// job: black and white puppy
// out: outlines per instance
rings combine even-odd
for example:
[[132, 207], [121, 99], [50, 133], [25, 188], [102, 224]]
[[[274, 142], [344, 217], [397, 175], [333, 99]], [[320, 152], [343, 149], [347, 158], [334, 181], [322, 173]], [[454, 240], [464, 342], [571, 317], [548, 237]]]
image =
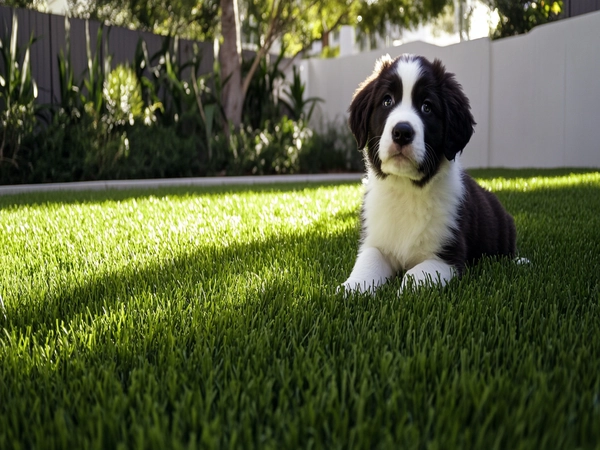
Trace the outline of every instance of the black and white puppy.
[[514, 222], [495, 196], [481, 187], [463, 171], [455, 157], [469, 142], [475, 125], [468, 100], [454, 76], [437, 59], [432, 63], [421, 56], [403, 55], [393, 61], [388, 55], [379, 60], [372, 75], [361, 84], [355, 93], [350, 108], [349, 124], [360, 149], [364, 151], [368, 172], [362, 210], [362, 237], [356, 262], [350, 276], [342, 285], [346, 291], [373, 290], [400, 271], [405, 271], [402, 288], [411, 277], [415, 285], [434, 283], [444, 285], [453, 277], [462, 273], [467, 265], [486, 255], [514, 256], [516, 251], [516, 232]]

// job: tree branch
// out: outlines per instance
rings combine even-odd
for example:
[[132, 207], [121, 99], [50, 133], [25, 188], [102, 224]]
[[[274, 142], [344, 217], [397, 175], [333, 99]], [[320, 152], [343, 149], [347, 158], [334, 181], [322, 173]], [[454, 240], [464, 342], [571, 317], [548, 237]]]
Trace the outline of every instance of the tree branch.
[[263, 57], [264, 58], [271, 48], [273, 44], [285, 28], [286, 21], [282, 20], [284, 4], [284, 1], [278, 1], [274, 7], [270, 16], [269, 26], [264, 39], [264, 42], [258, 50], [255, 56], [251, 66], [242, 83], [242, 95], [245, 97], [249, 88], [252, 79]]

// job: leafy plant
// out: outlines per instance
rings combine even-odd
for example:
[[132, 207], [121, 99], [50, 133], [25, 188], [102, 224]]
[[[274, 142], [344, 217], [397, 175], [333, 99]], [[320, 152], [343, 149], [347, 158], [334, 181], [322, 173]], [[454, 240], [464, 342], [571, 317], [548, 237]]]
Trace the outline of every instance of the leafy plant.
[[92, 53], [89, 25], [89, 21], [86, 21], [86, 28], [85, 26], [86, 38], [87, 69], [84, 81], [85, 88], [85, 109], [96, 121], [100, 121], [102, 116], [105, 111], [104, 84], [106, 76], [110, 72], [111, 58], [105, 44], [104, 53], [104, 62], [101, 61], [103, 37], [103, 25], [98, 30], [96, 40], [96, 48], [94, 53]]
[[266, 122], [263, 129], [254, 130], [250, 127], [231, 134], [229, 141], [232, 154], [229, 155], [226, 173], [238, 175], [245, 174], [261, 175], [278, 174], [291, 174], [300, 172], [300, 163], [299, 156], [303, 146], [312, 136], [313, 132], [301, 121], [294, 121], [284, 116], [276, 122]]
[[[281, 113], [276, 95], [277, 87], [284, 83], [285, 75], [280, 66], [283, 61], [284, 55], [284, 50], [283, 48], [273, 62], [270, 55], [265, 56], [260, 62], [259, 66], [251, 81], [244, 103], [244, 123], [254, 129], [259, 129], [266, 128], [265, 123], [279, 120]], [[248, 70], [250, 65], [249, 61], [245, 61], [243, 65], [243, 70]]]
[[[288, 101], [280, 99], [288, 108], [294, 120], [302, 120], [309, 122], [312, 116], [315, 107], [318, 102], [323, 102], [323, 99], [316, 97], [304, 98], [305, 86], [301, 79], [300, 74], [296, 66], [293, 66], [293, 81], [284, 92], [288, 98]], [[305, 110], [309, 107], [308, 111]]]
[[[192, 67], [191, 75], [195, 98], [204, 127], [209, 163], [213, 162], [213, 151], [212, 147], [213, 135], [213, 130], [217, 122], [218, 114], [221, 111], [221, 117], [224, 117], [220, 100], [221, 87], [220, 80], [220, 69], [219, 65], [216, 61], [214, 65], [214, 70], [212, 74], [207, 74], [197, 78], [196, 74], [200, 63], [200, 56], [198, 46], [194, 44], [194, 63]], [[214, 95], [208, 85], [211, 81], [216, 89], [217, 94]]]
[[25, 137], [33, 133], [37, 121], [36, 114], [41, 108], [34, 103], [38, 94], [37, 85], [31, 74], [30, 55], [30, 49], [36, 40], [32, 35], [24, 49], [23, 57], [21, 58], [22, 49], [20, 49], [17, 43], [18, 21], [16, 12], [13, 12], [12, 23], [12, 32], [10, 38], [6, 36], [0, 40], [0, 53], [5, 73], [0, 75], [0, 165], [6, 161], [18, 169], [18, 155]]
[[83, 112], [84, 98], [81, 91], [82, 82], [77, 82], [71, 62], [71, 47], [70, 20], [68, 16], [65, 16], [65, 42], [66, 52], [60, 51], [58, 56], [59, 80], [60, 90], [59, 109], [58, 114], [66, 114], [67, 118], [80, 119]]
[[173, 127], [165, 127], [158, 125], [146, 126], [141, 124], [137, 124], [127, 132], [129, 144], [129, 151], [126, 157], [119, 158], [111, 168], [110, 172], [105, 176], [108, 178], [125, 179], [179, 177], [189, 177], [203, 174], [198, 155], [200, 151], [204, 150], [202, 142], [193, 136], [185, 137], [180, 136]]
[[135, 73], [131, 68], [123, 65], [119, 65], [109, 74], [104, 84], [103, 92], [107, 110], [106, 121], [108, 127], [108, 131], [112, 131], [114, 128], [123, 127], [127, 125], [133, 125], [135, 120], [142, 117], [144, 104], [142, 98], [141, 88]]
[[347, 125], [348, 124], [338, 121], [325, 124], [312, 134], [311, 138], [306, 140], [299, 155], [299, 170], [304, 173], [343, 172], [341, 171], [364, 172], [364, 164], [361, 152], [357, 150], [356, 142]]
[[164, 111], [162, 103], [157, 94], [158, 86], [150, 80], [146, 74], [151, 74], [156, 70], [155, 79], [159, 78], [158, 70], [151, 67], [150, 59], [147, 48], [146, 42], [140, 37], [137, 44], [132, 64], [132, 68], [139, 83], [141, 88], [142, 101], [144, 105], [144, 122], [148, 125], [157, 121], [156, 111]]

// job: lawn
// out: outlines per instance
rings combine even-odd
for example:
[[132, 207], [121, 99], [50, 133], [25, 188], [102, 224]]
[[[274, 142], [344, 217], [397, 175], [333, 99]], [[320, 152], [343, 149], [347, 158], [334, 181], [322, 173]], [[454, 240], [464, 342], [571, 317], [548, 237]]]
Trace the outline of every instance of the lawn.
[[577, 171], [494, 171], [473, 171], [482, 184], [494, 191], [517, 221], [519, 251], [531, 264], [486, 260], [446, 287], [397, 294], [399, 279], [371, 295], [342, 296], [335, 290], [352, 269], [357, 247], [361, 185], [311, 185], [40, 194], [0, 197], [0, 297], [0, 448], [255, 448], [550, 449], [600, 448], [600, 173]]

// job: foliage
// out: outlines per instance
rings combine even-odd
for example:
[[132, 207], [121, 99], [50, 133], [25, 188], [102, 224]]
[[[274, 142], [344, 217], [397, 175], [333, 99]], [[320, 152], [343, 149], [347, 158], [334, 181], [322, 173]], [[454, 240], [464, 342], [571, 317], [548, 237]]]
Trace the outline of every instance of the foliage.
[[300, 74], [296, 66], [293, 66], [293, 80], [283, 92], [287, 96], [287, 100], [281, 98], [280, 101], [285, 105], [286, 105], [293, 119], [306, 121], [307, 123], [310, 122], [315, 107], [318, 102], [323, 102], [323, 99], [316, 97], [304, 98], [305, 86], [301, 79]]
[[193, 136], [183, 137], [172, 127], [136, 125], [128, 134], [129, 150], [127, 156], [119, 159], [115, 164], [110, 174], [105, 178], [124, 179], [155, 178], [173, 178], [197, 176], [206, 174], [206, 169], [203, 165], [198, 155], [206, 152], [206, 148]]
[[106, 77], [110, 71], [111, 61], [111, 57], [108, 52], [107, 45], [102, 50], [104, 27], [100, 26], [97, 33], [95, 53], [91, 50], [91, 41], [89, 25], [89, 21], [86, 21], [85, 25], [86, 41], [87, 69], [84, 80], [84, 107], [86, 111], [96, 122], [98, 127], [106, 108], [104, 86]]
[[192, 39], [209, 41], [214, 38], [218, 23], [218, 0], [163, 0], [159, 1], [117, 0], [94, 0], [90, 1], [76, 0], [68, 0], [69, 10], [74, 17], [90, 18], [95, 19], [107, 24], [126, 27], [132, 27], [137, 29], [170, 36], [176, 35]]
[[326, 49], [329, 34], [343, 25], [353, 25], [366, 34], [382, 34], [386, 32], [386, 24], [393, 24], [402, 28], [411, 27], [437, 16], [442, 12], [445, 6], [453, 2], [446, 0], [422, 0], [418, 1], [406, 0], [384, 0], [374, 1], [352, 0], [330, 0], [326, 1], [304, 0], [293, 2], [274, 0], [248, 0], [239, 2], [243, 17], [242, 29], [247, 41], [263, 45], [268, 44], [270, 36], [274, 34], [280, 37], [287, 51], [287, 56], [294, 56], [310, 48], [313, 42], [323, 40]]
[[558, 20], [562, 17], [563, 1], [545, 0], [531, 2], [527, 0], [488, 0], [489, 4], [492, 9], [496, 9], [500, 18], [497, 28], [493, 32], [492, 37], [496, 39], [525, 33], [538, 25]]
[[[43, 129], [38, 135], [35, 143], [31, 142], [23, 156], [29, 163], [18, 170], [10, 165], [0, 166], [0, 180], [5, 184], [63, 182], [105, 179], [130, 179], [201, 176], [207, 174], [207, 165], [197, 156], [207, 151], [195, 137], [181, 137], [173, 127], [165, 127], [158, 125], [149, 127], [138, 122], [127, 129], [127, 150], [106, 164], [92, 150], [97, 143], [93, 126], [89, 117], [85, 116], [75, 124], [63, 115], [56, 115], [51, 125]], [[107, 141], [103, 153], [115, 156], [122, 148], [123, 143], [116, 137]]]
[[3, 250], [0, 292], [4, 305], [0, 313], [0, 448], [293, 448], [594, 449], [600, 441], [599, 377], [600, 363], [599, 279], [594, 267], [600, 267], [600, 174], [503, 171], [478, 171], [479, 180], [496, 194], [516, 219], [520, 253], [532, 262], [521, 267], [508, 260], [485, 260], [445, 288], [398, 293], [399, 282], [393, 280], [374, 295], [343, 296], [335, 291], [351, 270], [356, 255], [363, 188], [359, 183], [321, 186], [309, 185], [162, 189], [131, 191], [40, 193], [0, 198], [0, 246]]
[[58, 58], [60, 97], [58, 100], [58, 114], [66, 115], [70, 119], [75, 120], [80, 119], [84, 111], [85, 98], [82, 93], [82, 89], [83, 81], [78, 81], [74, 73], [71, 61], [71, 49], [70, 26], [70, 19], [65, 15], [65, 44], [66, 52], [60, 51], [57, 57]]
[[36, 113], [40, 110], [35, 102], [37, 95], [37, 86], [31, 75], [30, 50], [35, 40], [33, 35], [23, 51], [17, 44], [18, 22], [16, 13], [13, 13], [12, 28], [12, 33], [10, 37], [6, 36], [0, 38], [0, 54], [5, 73], [0, 75], [0, 165], [7, 162], [16, 167], [19, 167], [19, 153], [22, 148], [24, 140], [27, 136], [32, 135], [36, 126]]
[[230, 169], [240, 174], [264, 175], [269, 174], [285, 174], [298, 173], [300, 169], [300, 154], [303, 144], [312, 137], [312, 130], [301, 121], [296, 122], [284, 116], [276, 123], [266, 122], [263, 128], [257, 130], [247, 129], [233, 135], [231, 139], [231, 145], [239, 157], [233, 160], [235, 165]]
[[17, 8], [25, 8], [34, 9], [40, 11], [46, 11], [47, 1], [45, 0], [2, 0], [1, 4], [3, 6]]
[[[220, 174], [272, 174], [319, 170], [332, 171], [336, 161], [341, 165], [336, 170], [357, 166], [342, 152], [319, 152], [318, 145], [335, 146], [331, 139], [344, 138], [331, 133], [320, 143], [321, 137], [307, 126], [318, 99], [305, 97], [305, 88], [296, 68], [290, 82], [286, 81], [283, 70], [284, 52], [272, 60], [265, 57], [250, 87], [246, 105], [246, 127], [239, 132], [231, 131], [227, 134], [220, 100], [222, 87], [217, 62], [213, 73], [196, 76], [202, 56], [196, 46], [193, 58], [188, 62], [177, 59], [179, 39], [166, 37], [160, 50], [150, 56], [143, 38], [139, 40], [132, 65], [120, 65], [111, 70], [111, 56], [104, 47], [107, 40], [106, 29], [100, 26], [95, 41], [91, 38], [89, 24], [86, 28], [87, 69], [81, 74], [75, 74], [71, 63], [70, 20], [65, 18], [66, 39], [65, 48], [58, 56], [60, 93], [52, 105], [39, 107], [34, 103], [35, 81], [31, 79], [27, 51], [22, 65], [7, 64], [25, 71], [0, 74], [11, 82], [11, 92], [22, 92], [19, 102], [29, 106], [28, 126], [15, 126], [2, 128], [19, 136], [19, 164], [0, 164], [0, 183], [21, 183]], [[49, 119], [43, 123], [32, 114], [42, 107], [48, 109]], [[12, 118], [17, 116], [2, 108], [0, 113]], [[5, 83], [3, 94], [9, 85]]]
[[[244, 105], [244, 124], [255, 129], [259, 129], [264, 127], [265, 122], [276, 120], [281, 116], [281, 112], [279, 102], [276, 93], [277, 87], [280, 86], [285, 78], [281, 65], [284, 60], [284, 51], [282, 50], [276, 58], [272, 61], [271, 55], [267, 55], [261, 59], [259, 66], [249, 85], [248, 91], [245, 98]], [[246, 72], [250, 69], [251, 61], [244, 61], [243, 70]]]
[[[104, 101], [106, 102], [107, 114], [107, 123], [110, 132], [117, 127], [123, 127], [127, 125], [133, 125], [136, 119], [143, 117], [143, 109], [144, 105], [141, 92], [141, 87], [134, 71], [127, 66], [119, 65], [109, 74], [103, 88]], [[144, 117], [144, 122], [149, 124], [154, 120]]]
[[317, 131], [312, 134], [311, 138], [305, 141], [300, 153], [299, 170], [302, 173], [358, 172], [364, 172], [364, 165], [362, 153], [357, 148], [356, 142], [345, 122], [332, 122], [326, 124]]
[[357, 11], [356, 19], [360, 18], [357, 24], [360, 30], [366, 33], [377, 33], [382, 34], [386, 32], [386, 25], [391, 24], [404, 28], [409, 28], [436, 17], [444, 11], [444, 9], [450, 2], [446, 0], [421, 0], [417, 1], [407, 0], [393, 0], [366, 2], [359, 1], [360, 5]]

